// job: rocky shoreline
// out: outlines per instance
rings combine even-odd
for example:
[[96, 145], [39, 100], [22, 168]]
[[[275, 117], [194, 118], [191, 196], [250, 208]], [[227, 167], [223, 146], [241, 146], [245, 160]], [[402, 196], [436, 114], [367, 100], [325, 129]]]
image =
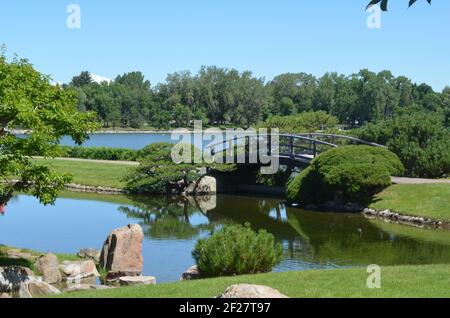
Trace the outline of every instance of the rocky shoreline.
[[[132, 130], [108, 130], [102, 131], [102, 130], [89, 133], [89, 134], [93, 135], [104, 134], [171, 134], [176, 132], [177, 133], [183, 133], [188, 134], [193, 132], [194, 131], [190, 130], [184, 129], [186, 130], [176, 130], [178, 131], [170, 130], [147, 130], [149, 131], [139, 130], [134, 131]], [[18, 135], [27, 135], [31, 134], [31, 130], [11, 129], [13, 130], [8, 130], [10, 133]]]
[[67, 184], [65, 187], [67, 190], [75, 192], [92, 193], [101, 194], [118, 195], [129, 194], [129, 191], [122, 189], [106, 187], [94, 186], [90, 186], [75, 184]]
[[365, 208], [362, 213], [367, 217], [375, 219], [379, 219], [390, 223], [394, 223], [406, 225], [423, 228], [440, 229], [446, 229], [450, 230], [450, 223], [438, 220], [417, 216], [406, 215], [388, 210], [379, 211], [369, 208]]

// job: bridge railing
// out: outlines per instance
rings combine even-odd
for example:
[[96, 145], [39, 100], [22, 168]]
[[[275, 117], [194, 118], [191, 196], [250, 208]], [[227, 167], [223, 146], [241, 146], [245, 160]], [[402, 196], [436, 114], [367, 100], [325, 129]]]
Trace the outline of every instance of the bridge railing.
[[385, 146], [375, 143], [366, 141], [355, 137], [344, 135], [333, 134], [321, 133], [304, 133], [300, 134], [297, 134], [297, 136], [303, 136], [314, 139], [319, 140], [325, 141], [337, 145], [335, 146], [352, 145], [366, 145], [378, 147], [385, 147]]
[[258, 135], [248, 135], [240, 137], [236, 136], [234, 138], [210, 145], [206, 148], [210, 150], [212, 156], [221, 153], [230, 152], [232, 147], [234, 151], [233, 155], [237, 155], [236, 153], [240, 150], [244, 149], [247, 154], [252, 146], [253, 151], [259, 154], [259, 147], [262, 143], [265, 147], [266, 155], [272, 155], [271, 151], [273, 147], [272, 141], [274, 137], [278, 137], [278, 155], [284, 157], [288, 157], [294, 160], [297, 158], [306, 158], [307, 160], [311, 160], [321, 153], [338, 146], [329, 142], [301, 135], [275, 134], [262, 136]]

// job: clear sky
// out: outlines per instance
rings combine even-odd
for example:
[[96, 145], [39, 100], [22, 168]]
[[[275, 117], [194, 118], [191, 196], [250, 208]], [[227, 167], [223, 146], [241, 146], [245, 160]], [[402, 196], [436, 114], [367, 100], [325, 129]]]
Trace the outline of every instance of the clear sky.
[[[15, 53], [30, 60], [38, 70], [50, 75], [57, 82], [68, 82], [72, 76], [84, 70], [113, 79], [117, 74], [135, 70], [141, 70], [153, 84], [163, 81], [168, 73], [184, 70], [197, 72], [203, 64], [253, 71], [256, 76], [270, 79], [283, 72], [307, 72], [319, 76], [328, 71], [350, 74], [366, 67], [374, 71], [389, 69], [396, 75], [405, 75], [417, 82], [428, 82], [438, 91], [450, 84], [450, 0], [434, 0], [431, 7], [423, 0], [419, 0], [414, 7], [407, 9], [407, 0], [390, 0], [390, 11], [381, 17], [381, 29], [368, 29], [366, 21], [370, 15], [364, 11], [369, 0], [148, 0], [102, 0], [16, 0], [2, 2], [0, 10], [0, 43], [6, 44], [8, 54]], [[81, 9], [81, 29], [69, 29], [65, 23], [69, 15], [66, 11], [68, 4], [77, 3]]]

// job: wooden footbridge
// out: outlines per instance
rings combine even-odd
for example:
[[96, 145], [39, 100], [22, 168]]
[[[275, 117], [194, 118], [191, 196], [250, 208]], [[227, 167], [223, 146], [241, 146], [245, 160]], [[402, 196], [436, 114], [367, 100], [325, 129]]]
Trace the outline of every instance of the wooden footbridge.
[[[244, 135], [241, 136], [237, 135], [230, 139], [207, 146], [206, 149], [210, 152], [212, 156], [223, 155], [236, 159], [240, 156], [240, 160], [234, 162], [238, 164], [260, 164], [268, 161], [267, 159], [271, 157], [278, 157], [280, 164], [299, 166], [309, 165], [312, 160], [322, 153], [333, 148], [346, 145], [367, 145], [377, 147], [385, 147], [378, 144], [365, 141], [354, 137], [342, 135], [319, 133], [310, 133], [306, 134], [290, 134]], [[266, 156], [265, 160], [261, 160], [261, 156]]]

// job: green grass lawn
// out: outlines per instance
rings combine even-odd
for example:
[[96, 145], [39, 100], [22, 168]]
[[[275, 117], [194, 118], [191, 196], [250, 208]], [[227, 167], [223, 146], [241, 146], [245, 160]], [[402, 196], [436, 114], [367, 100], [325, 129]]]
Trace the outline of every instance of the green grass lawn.
[[450, 221], [450, 184], [422, 184], [420, 185], [393, 185], [375, 197], [375, 202], [369, 207], [379, 210], [389, 209], [399, 213], [417, 216], [421, 216], [437, 220]]
[[367, 281], [368, 275], [365, 268], [328, 270], [321, 270], [297, 272], [274, 273], [258, 275], [233, 277], [171, 283], [148, 286], [129, 287], [98, 291], [87, 291], [61, 294], [57, 297], [76, 298], [203, 298], [209, 298], [219, 296], [230, 285], [238, 283], [245, 283], [265, 285], [273, 287], [290, 297], [299, 298], [350, 297], [354, 298], [361, 297], [409, 297], [450, 297], [450, 265], [431, 265], [427, 266], [409, 266], [387, 267], [382, 268], [381, 279], [381, 289], [367, 289]]
[[[0, 245], [0, 266], [18, 266], [27, 267], [31, 269], [36, 273], [36, 270], [34, 262], [34, 258], [38, 257], [44, 254], [40, 252], [27, 249], [18, 248], [14, 248], [4, 245]], [[61, 254], [55, 254], [57, 257], [59, 262], [61, 263], [64, 261], [75, 261], [81, 259], [76, 255], [69, 254], [65, 254], [59, 253]], [[12, 251], [13, 249], [15, 253], [25, 254], [29, 254], [32, 258], [10, 258], [7, 253]]]
[[132, 167], [111, 163], [97, 163], [82, 161], [72, 161], [56, 159], [36, 159], [37, 163], [45, 165], [58, 172], [69, 174], [73, 176], [73, 183], [91, 186], [100, 186], [116, 188], [123, 188], [126, 184], [123, 180], [124, 177]]

